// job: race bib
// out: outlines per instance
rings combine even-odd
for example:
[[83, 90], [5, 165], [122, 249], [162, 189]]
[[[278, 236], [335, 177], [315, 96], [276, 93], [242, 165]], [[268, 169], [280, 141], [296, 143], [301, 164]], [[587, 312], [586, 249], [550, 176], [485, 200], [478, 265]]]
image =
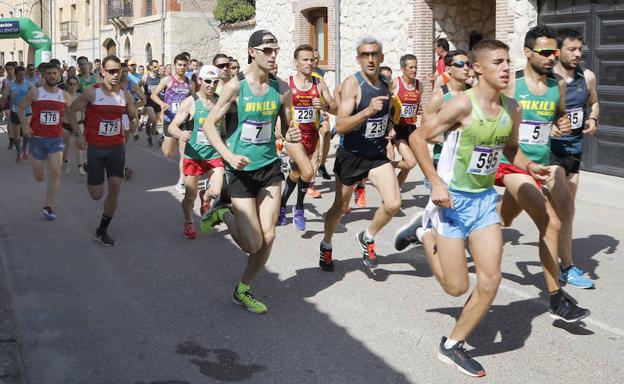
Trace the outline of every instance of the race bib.
[[496, 172], [502, 152], [502, 146], [493, 147], [479, 146], [474, 146], [471, 157], [468, 169], [468, 173], [483, 176], [492, 174]]
[[203, 130], [201, 129], [200, 128], [197, 132], [196, 137], [196, 143], [197, 145], [206, 146], [210, 145], [210, 144]]
[[366, 125], [365, 138], [372, 139], [382, 137], [385, 135], [388, 121], [388, 115], [384, 116], [375, 118], [368, 118]]
[[120, 134], [121, 130], [122, 123], [120, 118], [116, 120], [104, 120], [100, 121], [99, 130], [99, 136], [115, 136]]
[[264, 121], [260, 122], [247, 120], [242, 123], [241, 141], [254, 144], [263, 144], [269, 142], [271, 138], [272, 125], [271, 121]]
[[529, 121], [522, 121], [519, 130], [519, 143], [523, 144], [536, 145], [543, 145], [548, 144], [552, 125], [553, 124], [545, 122]]
[[584, 124], [584, 111], [582, 107], [578, 107], [566, 111], [568, 115], [569, 120], [571, 121], [572, 127], [573, 130], [583, 128]]
[[417, 111], [418, 105], [419, 104], [403, 104], [401, 107], [401, 113], [400, 117], [403, 118], [410, 118], [414, 117]]
[[10, 110], [15, 113], [17, 113], [17, 105], [13, 104], [10, 105]]
[[295, 123], [312, 123], [316, 122], [316, 109], [311, 106], [307, 107], [294, 107], [295, 111]]
[[60, 112], [58, 111], [41, 111], [40, 116], [40, 124], [43, 125], [47, 126], [51, 126], [59, 124], [60, 120]]
[[175, 114], [178, 110], [180, 106], [180, 102], [172, 102], [170, 106], [171, 108], [171, 112]]
[[157, 85], [148, 85], [147, 87], [148, 93], [152, 93], [156, 86]]

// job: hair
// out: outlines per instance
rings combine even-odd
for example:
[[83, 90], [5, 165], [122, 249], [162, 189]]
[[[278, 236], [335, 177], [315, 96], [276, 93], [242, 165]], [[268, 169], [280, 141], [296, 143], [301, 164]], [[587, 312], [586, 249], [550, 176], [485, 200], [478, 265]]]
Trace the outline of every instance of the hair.
[[8, 62], [5, 64], [5, 68], [9, 67], [11, 68], [15, 68], [16, 66], [17, 65], [13, 62]]
[[235, 62], [239, 64], [240, 65], [239, 61], [238, 60], [234, 58], [230, 58], [230, 62], [232, 63]]
[[218, 59], [226, 59], [231, 60], [230, 57], [223, 53], [218, 53], [213, 57], [212, 62], [212, 64], [215, 65], [215, 64]]
[[[382, 42], [378, 39], [374, 37], [370, 36], [366, 36], [359, 39], [356, 44], [356, 53], [360, 54], [359, 53], [359, 49], [362, 45], [373, 44], [377, 45], [379, 46], [381, 51], [383, 51], [383, 46]], [[314, 50], [317, 51], [319, 50]]]
[[[61, 62], [57, 59], [52, 59], [48, 62], [52, 63], [56, 63], [59, 67], [61, 66]], [[67, 63], [64, 64], [67, 65]]]
[[463, 50], [453, 50], [448, 52], [444, 59], [444, 63], [446, 67], [448, 67], [452, 65], [455, 56], [463, 55], [468, 56], [468, 53]]
[[102, 67], [106, 67], [104, 66], [110, 61], [112, 61], [116, 63], [121, 64], [121, 60], [115, 55], [107, 55], [102, 61]]
[[577, 40], [583, 42], [584, 42], [584, 38], [582, 33], [576, 30], [569, 28], [564, 28], [557, 31], [557, 36], [558, 48], [561, 49], [566, 39], [571, 40]]
[[94, 63], [100, 63], [101, 61], [102, 60], [98, 58], [94, 60]]
[[304, 51], [308, 51], [313, 53], [314, 55], [314, 49], [311, 45], [307, 44], [304, 44], [297, 46], [294, 52], [294, 59], [298, 59], [298, 56], [300, 52]]
[[79, 79], [75, 76], [69, 76], [67, 79], [66, 84], [67, 84], [72, 80], [76, 81], [79, 86], [80, 84]]
[[477, 42], [470, 53], [470, 59], [473, 63], [478, 62], [478, 56], [482, 54], [482, 52], [487, 51], [492, 51], [502, 49], [509, 51], [509, 46], [503, 42], [499, 40], [484, 39]]
[[400, 57], [400, 67], [403, 68], [407, 65], [407, 61], [408, 61], [412, 60], [417, 61], [417, 57], [415, 55], [411, 54], [406, 54]]
[[77, 58], [76, 61], [78, 63], [83, 60], [87, 62], [87, 64], [89, 60], [88, 59], [86, 56], [81, 56]]
[[391, 73], [393, 72], [391, 68], [388, 66], [380, 66], [380, 69], [379, 67], [380, 72], [383, 71], [389, 71]]
[[155, 59], [153, 59], [150, 61], [150, 65], [153, 65], [154, 63], [159, 64], [159, 61]]
[[449, 43], [447, 39], [443, 38], [439, 38], [436, 42], [436, 47], [439, 47], [443, 49], [448, 52], [450, 49]]
[[125, 61], [121, 63], [121, 68], [129, 68], [128, 63], [129, 62]]
[[174, 57], [174, 62], [172, 63], [176, 64], [179, 61], [184, 61], [188, 62], [190, 56], [184, 52], [179, 54]]
[[60, 70], [60, 66], [54, 62], [47, 62], [49, 63], [44, 63], [41, 68], [42, 72], [44, 72], [49, 69], [53, 69]]
[[76, 68], [75, 66], [70, 66], [66, 69], [69, 71], [70, 70], [74, 70], [75, 72]]
[[198, 60], [193, 58], [193, 59], [190, 60], [190, 63], [197, 62], [195, 63], [199, 63], [199, 61]]
[[557, 38], [555, 31], [551, 28], [547, 26], [543, 25], [539, 25], [532, 28], [526, 33], [524, 43], [524, 47], [531, 49], [535, 48], [536, 41], [539, 37], [543, 37], [555, 39]]
[[28, 64], [27, 67], [27, 69], [36, 68], [34, 64]]
[[24, 66], [20, 65], [15, 67], [15, 73], [21, 72], [25, 72], [26, 70]]
[[[179, 55], [182, 55], [186, 57], [185, 61], [189, 61], [191, 58], [191, 56], [189, 52], [184, 51]], [[175, 59], [174, 62], [175, 64]]]

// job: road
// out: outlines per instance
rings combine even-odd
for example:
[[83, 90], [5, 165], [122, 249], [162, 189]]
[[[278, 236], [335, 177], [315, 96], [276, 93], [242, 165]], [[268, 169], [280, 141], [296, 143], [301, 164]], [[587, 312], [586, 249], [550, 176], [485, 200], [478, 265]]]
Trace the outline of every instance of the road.
[[[176, 162], [162, 157], [156, 148], [148, 148], [142, 140], [128, 149], [129, 165], [135, 170], [134, 179], [123, 185], [120, 208], [108, 231], [118, 244], [109, 249], [91, 240], [101, 214], [101, 203], [89, 200], [85, 178], [74, 171], [63, 176], [56, 222], [46, 222], [40, 217], [44, 185], [35, 183], [28, 163], [15, 163], [14, 152], [6, 151], [7, 137], [0, 134], [0, 255], [29, 383], [54, 384], [196, 384], [222, 382], [277, 383], [452, 383], [475, 382], [435, 359], [440, 336], [448, 334], [467, 296], [456, 298], [445, 295], [436, 282], [419, 248], [396, 253], [393, 248], [394, 231], [425, 205], [428, 196], [417, 171], [408, 180], [402, 212], [376, 237], [381, 264], [374, 274], [363, 266], [354, 236], [371, 218], [375, 208], [356, 209], [344, 219], [334, 241], [336, 272], [324, 273], [317, 266], [323, 214], [332, 202], [331, 183], [321, 183], [322, 199], [308, 200], [308, 231], [299, 233], [291, 225], [279, 228], [273, 254], [254, 287], [257, 296], [270, 307], [267, 316], [252, 315], [231, 303], [231, 294], [247, 259], [224, 231], [188, 241], [182, 237], [181, 198], [172, 187], [177, 178]], [[536, 230], [526, 215], [519, 217], [512, 228], [504, 230], [503, 284], [489, 314], [467, 343], [488, 373], [482, 382], [509, 383], [620, 383], [624, 370], [624, 335], [623, 254], [620, 239], [624, 231], [624, 183], [618, 178], [583, 172], [578, 201], [573, 245], [576, 262], [596, 281], [597, 290], [566, 289], [585, 307], [592, 309], [592, 316], [578, 325], [562, 325], [548, 317], [543, 277], [538, 263]], [[379, 206], [378, 196], [369, 185], [369, 207]]]

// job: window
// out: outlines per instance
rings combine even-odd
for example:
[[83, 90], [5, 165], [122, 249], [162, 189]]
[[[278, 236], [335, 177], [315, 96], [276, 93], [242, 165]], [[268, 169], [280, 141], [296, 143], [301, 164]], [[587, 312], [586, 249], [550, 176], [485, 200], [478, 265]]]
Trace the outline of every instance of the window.
[[318, 50], [320, 57], [319, 65], [328, 65], [328, 25], [327, 8], [318, 8], [320, 9], [315, 9], [309, 12], [308, 17], [310, 24], [310, 42], [313, 47]]
[[76, 9], [76, 4], [72, 4], [71, 6], [70, 13], [70, 21], [73, 22], [77, 20], [76, 17], [76, 13], [77, 7]]
[[18, 62], [21, 64], [19, 65], [23, 65], [24, 59], [24, 55], [23, 50], [19, 50], [18, 53]]
[[88, 26], [90, 25], [91, 7], [90, 0], [86, 0], [85, 3], [85, 13], [84, 17], [86, 26]]
[[145, 0], [145, 6], [144, 15], [147, 16], [151, 16], [153, 13], [153, 1], [151, 0]]

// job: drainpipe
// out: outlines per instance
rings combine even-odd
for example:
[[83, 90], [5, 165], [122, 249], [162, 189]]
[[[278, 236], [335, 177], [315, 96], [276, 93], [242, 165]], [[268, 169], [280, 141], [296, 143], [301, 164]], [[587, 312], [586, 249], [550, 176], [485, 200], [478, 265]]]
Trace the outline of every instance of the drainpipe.
[[165, 1], [167, 0], [161, 0], [161, 21], [161, 53], [162, 51], [161, 58], [161, 65], [165, 66], [165, 27], [164, 23], [165, 11]]
[[96, 59], [95, 44], [95, 26], [96, 22], [95, 17], [95, 6], [94, 2], [93, 4], [89, 3], [91, 4], [91, 8], [92, 14], [91, 13], [92, 39], [92, 50], [91, 59], [94, 60]]
[[340, 57], [340, 14], [341, 16], [340, 7], [340, 0], [336, 0], [335, 11], [335, 69], [336, 67], [335, 75], [335, 86], [337, 87], [340, 82], [340, 62], [341, 64]]
[[53, 0], [49, 0], [49, 21], [50, 29], [49, 27], [50, 38], [53, 42], [52, 47], [53, 54], [51, 55], [55, 58], [57, 57], [56, 54], [56, 43], [54, 43], [55, 30], [55, 26], [53, 22], [53, 11], [54, 13], [53, 4]]

